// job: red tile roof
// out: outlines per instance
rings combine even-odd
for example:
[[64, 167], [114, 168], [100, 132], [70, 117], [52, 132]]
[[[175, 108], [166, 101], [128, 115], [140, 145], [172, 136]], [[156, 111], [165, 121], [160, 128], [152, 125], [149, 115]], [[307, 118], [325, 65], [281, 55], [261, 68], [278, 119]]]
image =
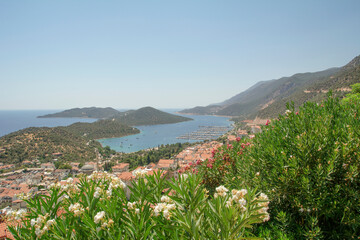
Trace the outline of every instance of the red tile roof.
[[122, 173], [116, 175], [120, 178], [120, 179], [124, 181], [128, 181], [133, 179], [136, 177], [130, 172], [120, 172]]
[[164, 167], [165, 167], [169, 168], [170, 166], [170, 165], [174, 164], [174, 160], [166, 159], [160, 159], [157, 165], [159, 168]]
[[129, 167], [129, 163], [122, 163], [118, 164], [112, 167], [114, 170], [114, 168], [117, 169], [122, 169], [126, 167]]
[[5, 220], [5, 221], [0, 223], [0, 239], [15, 239], [11, 233], [8, 228], [8, 226], [18, 226], [16, 225], [20, 224], [20, 220], [10, 220], [12, 221]]

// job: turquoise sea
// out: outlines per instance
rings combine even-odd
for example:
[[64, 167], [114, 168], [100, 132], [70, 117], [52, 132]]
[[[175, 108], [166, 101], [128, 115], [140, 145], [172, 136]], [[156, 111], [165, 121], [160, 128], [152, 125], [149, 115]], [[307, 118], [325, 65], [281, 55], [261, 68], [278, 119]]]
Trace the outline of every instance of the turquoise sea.
[[[145, 126], [136, 126], [141, 132], [138, 134], [120, 138], [102, 139], [98, 141], [104, 146], [108, 146], [113, 149], [120, 152], [133, 152], [145, 149], [152, 148], [162, 145], [175, 143], [194, 142], [196, 141], [192, 140], [177, 139], [179, 136], [196, 131], [201, 126], [231, 126], [232, 122], [226, 117], [208, 116], [194, 116], [183, 115], [194, 119], [195, 120], [173, 124], [168, 124]], [[58, 112], [60, 110], [12, 110], [10, 111], [0, 110], [0, 137], [13, 132], [29, 127], [47, 127], [66, 126], [76, 122], [93, 122], [97, 119], [75, 118], [37, 118], [37, 116]], [[172, 113], [178, 111], [174, 109], [162, 110]]]
[[119, 138], [101, 139], [98, 141], [104, 146], [108, 146], [113, 149], [119, 152], [123, 152], [127, 153], [155, 147], [159, 146], [163, 144], [169, 144], [181, 142], [181, 143], [188, 142], [195, 142], [195, 140], [191, 140], [177, 139], [179, 136], [196, 131], [201, 126], [231, 126], [232, 122], [226, 117], [209, 116], [181, 115], [186, 116], [194, 119], [193, 121], [181, 122], [182, 123], [169, 124], [146, 126], [136, 126], [141, 132], [138, 134]]

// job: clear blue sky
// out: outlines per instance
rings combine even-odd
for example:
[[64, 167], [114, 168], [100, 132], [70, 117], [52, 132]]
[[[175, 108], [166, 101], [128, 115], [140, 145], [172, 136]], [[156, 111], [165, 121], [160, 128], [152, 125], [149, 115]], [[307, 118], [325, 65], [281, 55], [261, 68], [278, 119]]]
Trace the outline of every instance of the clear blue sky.
[[248, 88], [259, 81], [279, 78], [301, 72], [311, 72], [344, 65], [360, 53], [360, 0], [348, 0], [254, 1], [227, 0], [135, 1], [46, 0], [10, 1], [0, 1], [0, 109], [62, 109], [92, 106], [122, 108], [136, 108], [147, 106], [162, 108], [184, 108], [220, 102]]

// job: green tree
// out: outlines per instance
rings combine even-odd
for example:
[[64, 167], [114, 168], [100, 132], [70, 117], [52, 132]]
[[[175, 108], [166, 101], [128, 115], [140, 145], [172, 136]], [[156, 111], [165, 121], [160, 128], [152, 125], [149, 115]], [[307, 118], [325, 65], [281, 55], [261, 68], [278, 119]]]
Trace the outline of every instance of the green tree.
[[345, 98], [344, 97], [343, 102], [359, 102], [360, 100], [360, 83], [356, 83], [356, 84], [351, 85], [352, 89], [351, 93], [347, 94]]

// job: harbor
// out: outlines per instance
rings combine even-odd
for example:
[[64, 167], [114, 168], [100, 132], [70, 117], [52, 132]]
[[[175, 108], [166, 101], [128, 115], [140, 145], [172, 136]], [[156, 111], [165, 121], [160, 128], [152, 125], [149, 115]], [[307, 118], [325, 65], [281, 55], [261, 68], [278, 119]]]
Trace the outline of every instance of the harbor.
[[217, 126], [199, 126], [199, 129], [196, 131], [189, 133], [187, 133], [178, 137], [177, 138], [177, 139], [190, 140], [199, 140], [197, 141], [211, 140], [215, 139], [221, 136], [230, 130], [231, 130], [231, 127]]

